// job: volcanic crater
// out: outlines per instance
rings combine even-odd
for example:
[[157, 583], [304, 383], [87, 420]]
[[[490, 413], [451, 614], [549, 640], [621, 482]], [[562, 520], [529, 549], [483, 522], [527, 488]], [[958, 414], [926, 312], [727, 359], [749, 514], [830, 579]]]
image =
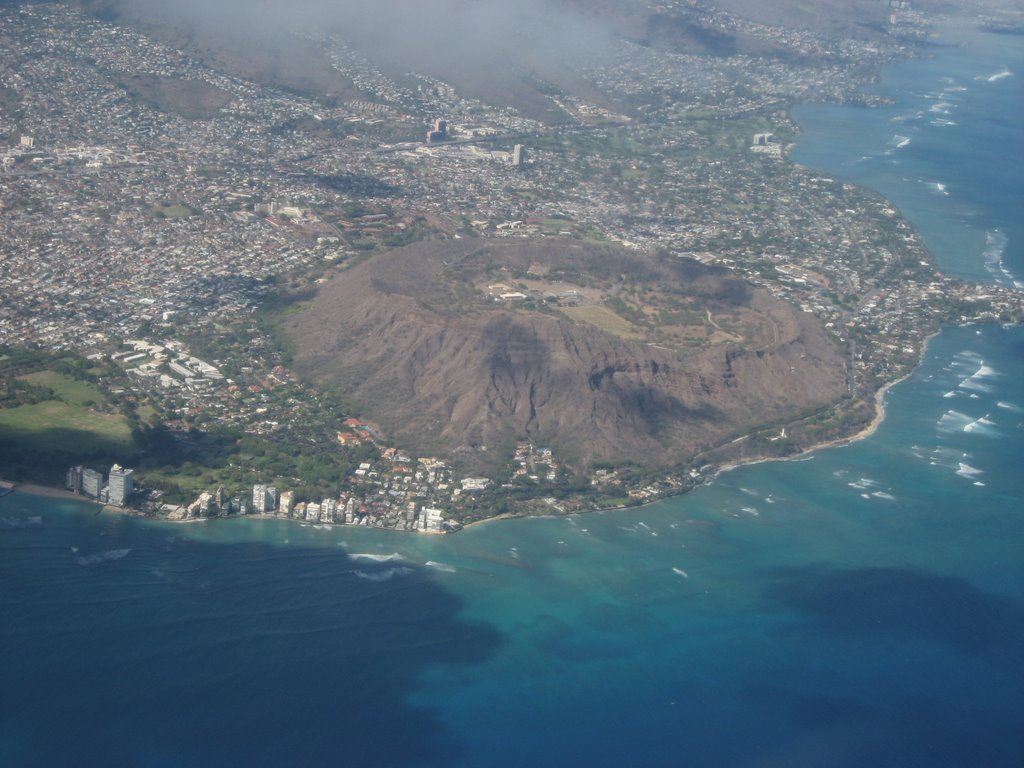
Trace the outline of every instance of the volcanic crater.
[[555, 448], [569, 465], [581, 470], [594, 462], [631, 463], [655, 469], [670, 468], [756, 428], [781, 422], [841, 398], [846, 388], [845, 356], [817, 319], [722, 268], [665, 252], [649, 254], [573, 240], [463, 240], [427, 241], [380, 254], [349, 269], [337, 271], [321, 284], [315, 299], [284, 314], [280, 322], [294, 346], [295, 370], [322, 386], [335, 388], [398, 444], [422, 455], [460, 455], [481, 466], [500, 459], [514, 441], [529, 440]]

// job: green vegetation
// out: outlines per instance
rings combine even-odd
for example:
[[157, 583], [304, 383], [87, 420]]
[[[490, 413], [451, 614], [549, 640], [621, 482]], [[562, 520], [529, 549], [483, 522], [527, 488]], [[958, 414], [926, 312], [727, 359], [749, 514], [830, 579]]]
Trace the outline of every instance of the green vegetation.
[[560, 311], [576, 321], [587, 323], [621, 338], [630, 339], [636, 339], [643, 338], [645, 334], [641, 329], [605, 305], [586, 305], [588, 306], [562, 308]]
[[306, 432], [302, 430], [282, 430], [270, 436], [249, 435], [236, 428], [220, 426], [207, 431], [193, 430], [178, 433], [160, 426], [145, 433], [146, 453], [137, 464], [140, 483], [163, 490], [165, 500], [173, 502], [191, 502], [202, 492], [224, 486], [230, 496], [245, 491], [255, 483], [270, 483], [293, 490], [299, 498], [319, 498], [335, 494], [348, 487], [347, 479], [361, 462], [375, 459], [378, 451], [370, 445], [342, 449], [333, 439], [333, 434]]
[[637, 325], [648, 325], [647, 318], [642, 309], [629, 303], [618, 297], [608, 299], [607, 306], [620, 316]]
[[44, 370], [21, 376], [22, 380], [34, 385], [49, 388], [57, 399], [71, 406], [82, 408], [88, 408], [106, 402], [106, 398], [94, 384], [88, 381], [77, 379], [53, 370]]
[[54, 483], [70, 463], [93, 462], [100, 466], [117, 461], [125, 461], [136, 454], [138, 434], [129, 409], [105, 396], [96, 383], [99, 371], [80, 358], [7, 348], [0, 351], [0, 461], [5, 475]]
[[132, 425], [125, 416], [98, 413], [87, 408], [56, 400], [0, 409], [0, 430], [5, 444], [13, 440], [21, 443], [24, 448], [57, 452], [68, 455], [77, 454], [91, 454], [119, 447], [126, 451], [132, 450]]
[[179, 203], [177, 204], [172, 204], [160, 207], [156, 209], [157, 215], [167, 219], [188, 218], [196, 214], [196, 210], [184, 204]]
[[[300, 499], [337, 495], [360, 462], [375, 459], [378, 451], [370, 444], [345, 447], [335, 438], [343, 420], [353, 414], [335, 391], [310, 389], [276, 366], [289, 360], [288, 340], [279, 332], [278, 321], [312, 298], [317, 271], [295, 276], [295, 289], [276, 292], [255, 315], [240, 322], [187, 325], [169, 334], [185, 344], [191, 354], [215, 364], [228, 379], [199, 400], [191, 400], [176, 389], [153, 388], [125, 406], [128, 418], [136, 425], [133, 455], [117, 455], [117, 460], [134, 468], [138, 485], [164, 491], [163, 500], [172, 503], [193, 502], [200, 493], [223, 486], [229, 497], [247, 493], [254, 483], [268, 483], [293, 490]], [[115, 365], [104, 383], [112, 389], [120, 389], [126, 373]], [[41, 382], [60, 381], [46, 371], [35, 376]], [[84, 390], [75, 393], [82, 399]]]
[[317, 119], [308, 115], [297, 117], [289, 117], [271, 128], [270, 132], [274, 135], [284, 135], [296, 133], [301, 133], [324, 138], [341, 139], [354, 134], [356, 130], [352, 123], [345, 121], [333, 119]]
[[161, 112], [178, 114], [189, 119], [202, 119], [214, 117], [221, 108], [232, 100], [232, 95], [201, 80], [188, 80], [152, 75], [142, 75], [136, 74], [119, 79], [118, 83], [132, 98]]
[[17, 92], [6, 87], [0, 86], [0, 109], [10, 112], [13, 112], [21, 106], [21, 98]]

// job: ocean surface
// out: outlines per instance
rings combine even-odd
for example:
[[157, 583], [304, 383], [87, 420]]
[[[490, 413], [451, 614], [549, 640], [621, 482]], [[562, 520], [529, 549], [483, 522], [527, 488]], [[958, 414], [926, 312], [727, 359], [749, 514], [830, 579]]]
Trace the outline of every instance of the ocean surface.
[[[978, 326], [947, 329], [932, 341], [920, 370], [887, 395], [888, 418], [872, 438], [793, 461], [745, 466], [684, 497], [637, 510], [484, 524], [448, 538], [249, 520], [170, 525], [97, 512], [92, 506], [14, 493], [0, 501], [0, 609], [0, 766], [548, 766], [1022, 766], [1024, 755], [1024, 330]], [[963, 277], [1012, 284], [1024, 278], [1024, 53], [1024, 40], [957, 30], [968, 46], [936, 48], [935, 57], [889, 67], [876, 90], [897, 102], [882, 110], [810, 105], [795, 112], [804, 131], [795, 159], [827, 174], [870, 186], [891, 197], [922, 233], [942, 268]], [[39, 526], [11, 527], [34, 516], [43, 518]]]

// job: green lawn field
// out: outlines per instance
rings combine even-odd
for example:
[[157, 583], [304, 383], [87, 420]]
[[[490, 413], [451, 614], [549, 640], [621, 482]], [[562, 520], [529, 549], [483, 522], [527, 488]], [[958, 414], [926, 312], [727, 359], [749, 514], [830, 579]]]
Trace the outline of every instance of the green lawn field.
[[0, 410], [0, 439], [20, 441], [26, 449], [39, 449], [71, 454], [88, 454], [95, 450], [108, 450], [122, 446], [127, 451], [132, 448], [132, 429], [129, 420], [125, 416], [101, 414], [82, 407], [54, 400]]

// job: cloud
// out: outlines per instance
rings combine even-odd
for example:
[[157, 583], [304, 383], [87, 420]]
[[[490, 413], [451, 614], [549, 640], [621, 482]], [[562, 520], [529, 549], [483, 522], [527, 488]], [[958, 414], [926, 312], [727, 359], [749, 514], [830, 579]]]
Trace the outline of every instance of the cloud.
[[335, 34], [353, 42], [366, 53], [388, 60], [443, 59], [471, 65], [485, 63], [496, 58], [505, 60], [582, 53], [602, 44], [608, 38], [608, 26], [584, 4], [571, 5], [563, 0], [379, 0], [217, 0], [179, 0], [172, 4], [164, 0], [116, 0], [123, 7], [146, 15], [187, 22], [200, 31], [257, 37], [278, 36], [287, 31], [317, 31]]
[[576, 65], [585, 58], [602, 56], [614, 34], [607, 17], [593, 10], [599, 3], [609, 9], [608, 0], [375, 0], [219, 0], [215, 3], [205, 0], [91, 0], [117, 8], [135, 18], [191, 33], [201, 51], [216, 50], [220, 44], [246, 52], [259, 76], [302, 87], [319, 36], [329, 36], [351, 45], [388, 76], [398, 79], [411, 72], [430, 76], [454, 85], [461, 94], [495, 104], [515, 106], [525, 114], [542, 119], [565, 117], [544, 94], [549, 86], [576, 93], [580, 87], [597, 99], [580, 77]]

